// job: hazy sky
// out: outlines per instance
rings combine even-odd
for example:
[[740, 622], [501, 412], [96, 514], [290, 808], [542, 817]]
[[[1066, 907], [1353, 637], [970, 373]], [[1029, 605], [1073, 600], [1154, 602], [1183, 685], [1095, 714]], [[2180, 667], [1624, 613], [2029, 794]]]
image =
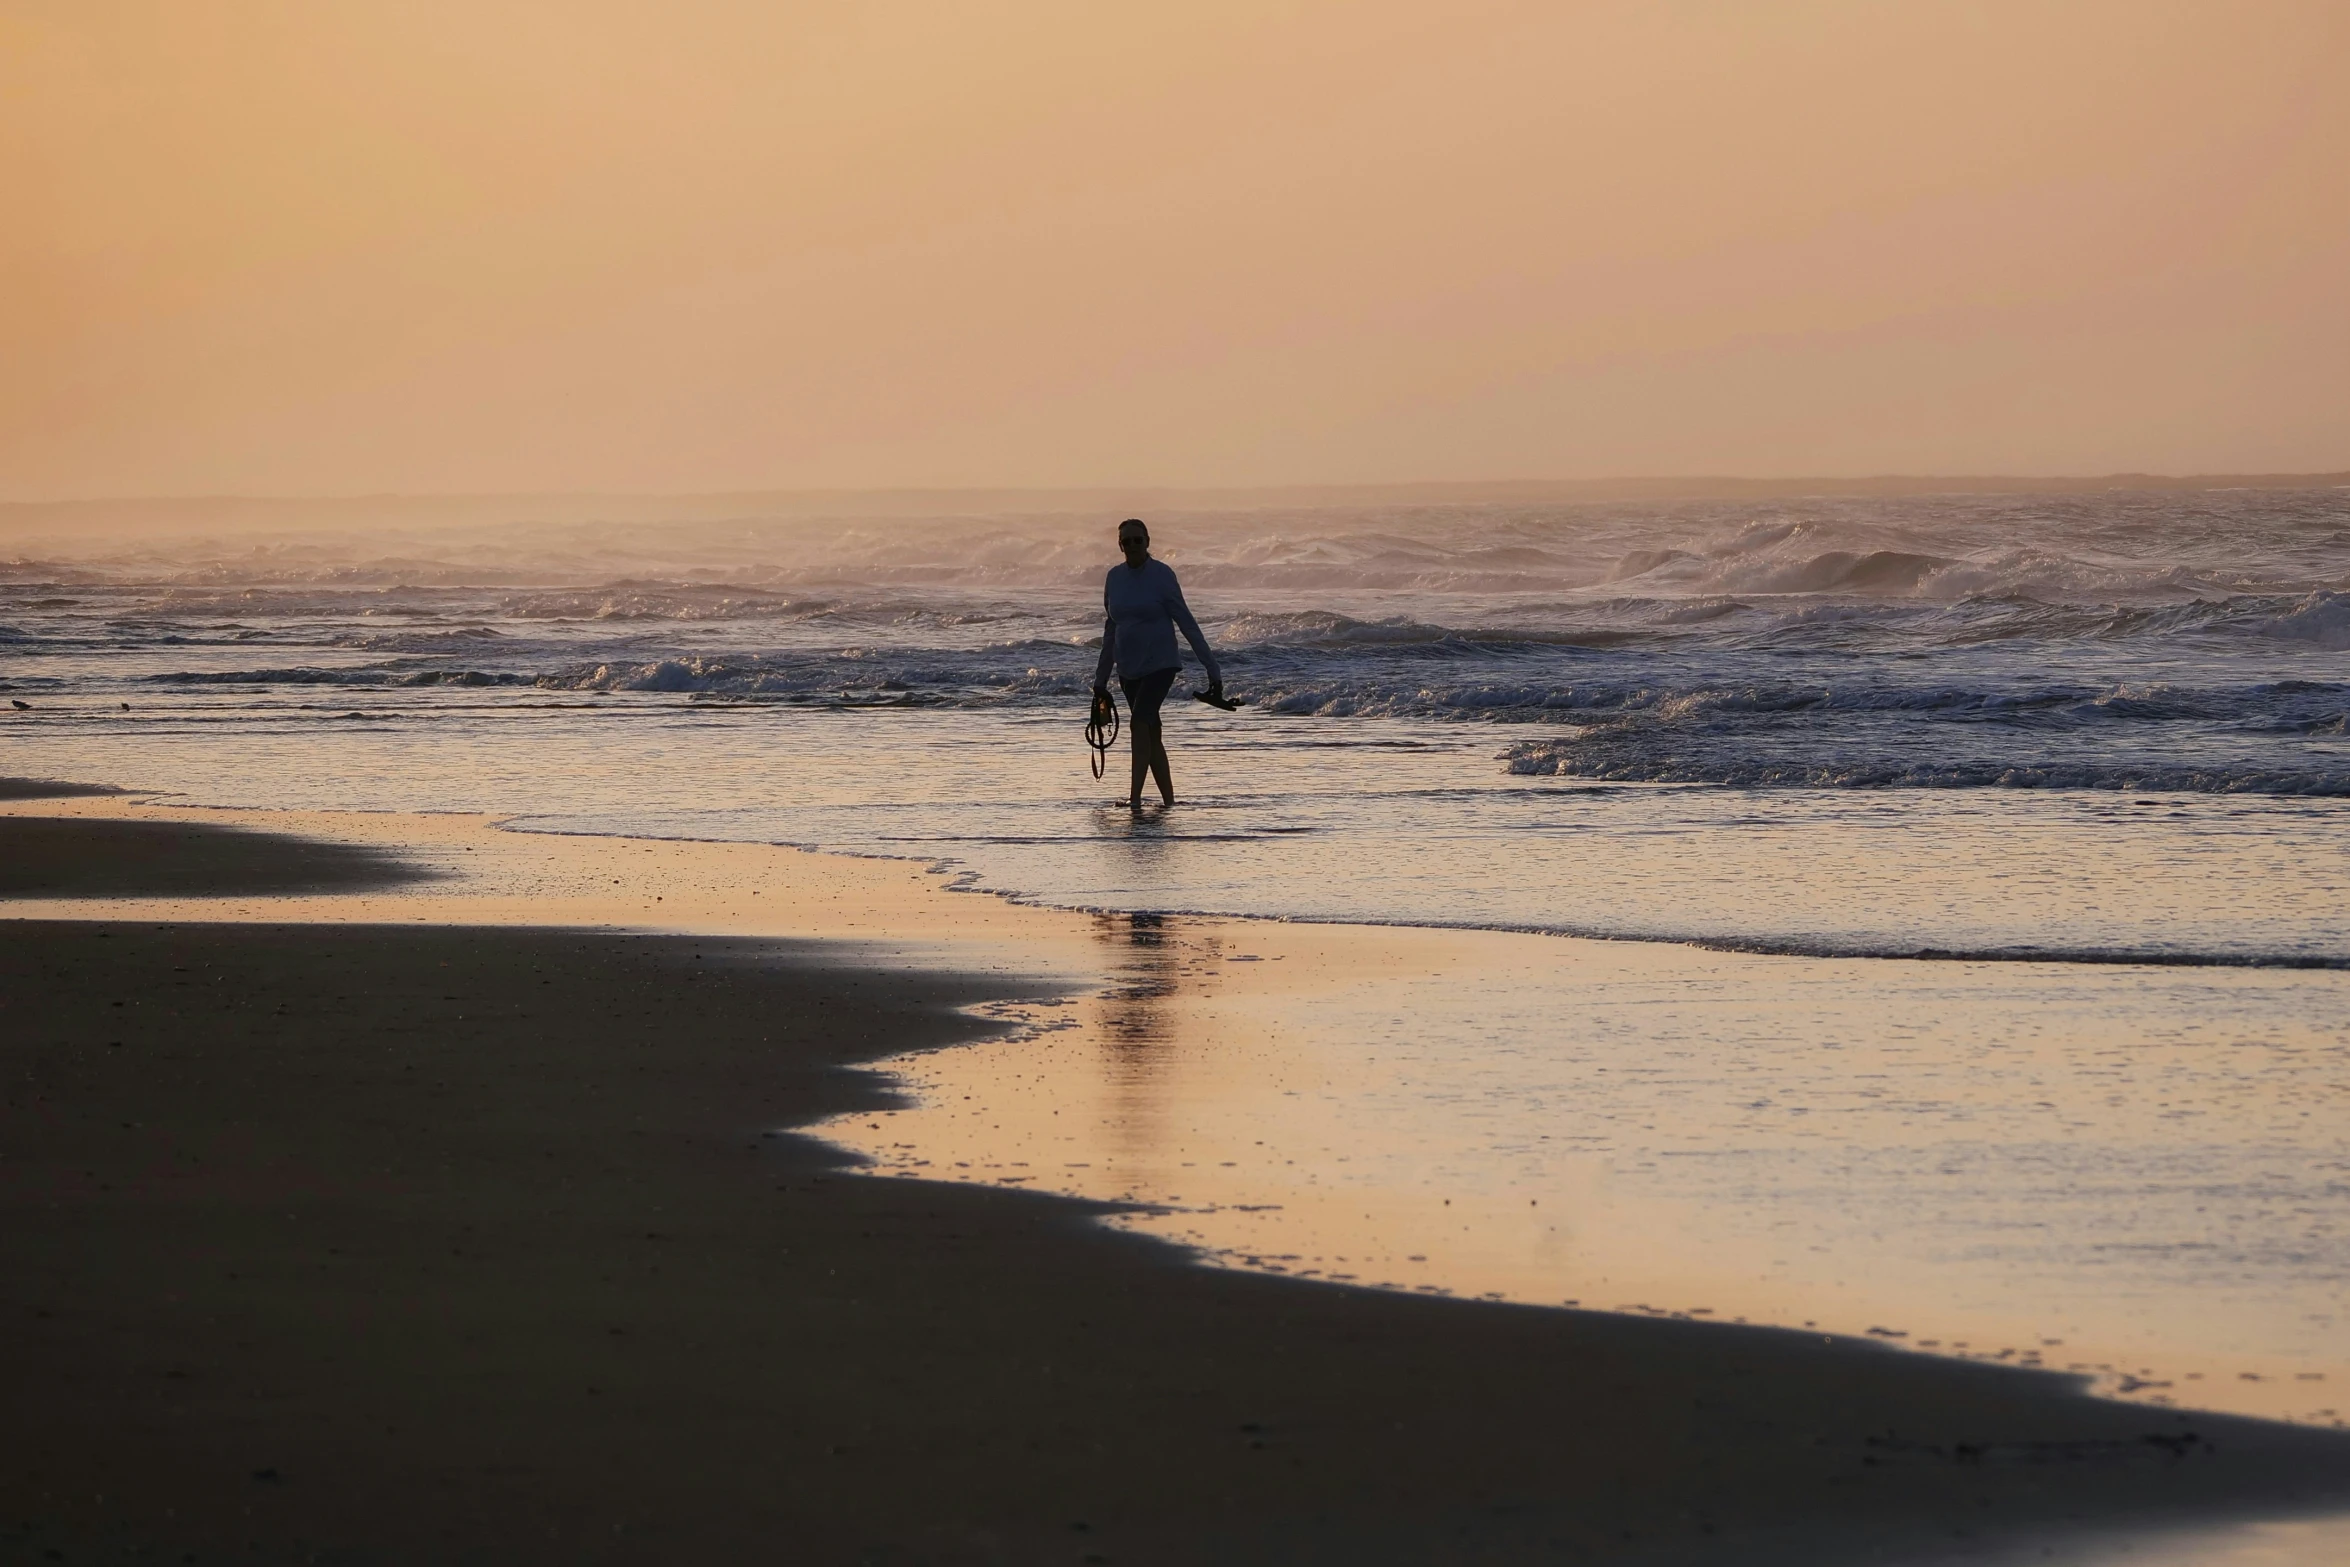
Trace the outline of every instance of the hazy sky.
[[2340, 0], [1623, 0], [1175, 0], [744, 0], [0, 0], [0, 495], [1337, 481], [1717, 473], [2210, 471], [2350, 468], [2350, 4]]

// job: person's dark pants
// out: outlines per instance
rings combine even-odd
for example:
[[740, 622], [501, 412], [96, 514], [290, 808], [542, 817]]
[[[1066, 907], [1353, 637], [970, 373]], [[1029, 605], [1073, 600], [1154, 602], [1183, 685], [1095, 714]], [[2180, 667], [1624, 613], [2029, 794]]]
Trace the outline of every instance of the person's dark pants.
[[1177, 673], [1173, 668], [1151, 673], [1132, 680], [1121, 679], [1120, 684], [1127, 701], [1132, 724], [1138, 732], [1146, 725], [1155, 733], [1160, 721], [1161, 709]]

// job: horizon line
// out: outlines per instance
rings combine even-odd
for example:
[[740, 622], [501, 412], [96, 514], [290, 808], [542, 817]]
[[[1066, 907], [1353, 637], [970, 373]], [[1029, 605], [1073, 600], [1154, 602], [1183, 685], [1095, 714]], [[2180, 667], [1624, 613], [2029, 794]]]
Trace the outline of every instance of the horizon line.
[[1377, 495], [1505, 499], [1604, 498], [1612, 493], [1648, 499], [1865, 494], [2253, 488], [2350, 488], [2350, 469], [2327, 471], [2164, 473], [2128, 469], [2097, 474], [1897, 473], [1781, 476], [1714, 474], [1384, 481], [1290, 481], [1274, 483], [1165, 483], [838, 485], [672, 489], [363, 490], [318, 492], [168, 492], [0, 499], [0, 512], [159, 506], [249, 506], [548, 502], [729, 502], [761, 500], [1010, 498], [1183, 497], [1372, 497]]

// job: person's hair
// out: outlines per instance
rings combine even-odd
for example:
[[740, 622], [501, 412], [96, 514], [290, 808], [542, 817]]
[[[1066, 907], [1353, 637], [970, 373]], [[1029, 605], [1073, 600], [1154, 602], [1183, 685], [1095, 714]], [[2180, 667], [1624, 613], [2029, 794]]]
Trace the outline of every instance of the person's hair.
[[1149, 536], [1148, 526], [1139, 518], [1129, 518], [1119, 524], [1118, 533], [1122, 538], [1130, 528], [1138, 531], [1147, 542]]

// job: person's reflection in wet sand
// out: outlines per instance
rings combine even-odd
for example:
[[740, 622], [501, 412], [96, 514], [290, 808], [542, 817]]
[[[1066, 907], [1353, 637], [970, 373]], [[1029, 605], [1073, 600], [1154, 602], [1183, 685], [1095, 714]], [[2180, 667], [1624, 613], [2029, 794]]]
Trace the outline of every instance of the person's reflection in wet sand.
[[1165, 1004], [1189, 983], [1196, 989], [1203, 983], [1197, 974], [1186, 976], [1186, 964], [1203, 957], [1214, 962], [1213, 938], [1202, 939], [1183, 930], [1179, 921], [1157, 914], [1097, 915], [1096, 937], [1112, 950], [1108, 966], [1115, 983], [1100, 996], [1097, 1034], [1103, 1043], [1103, 1075], [1108, 1088], [1108, 1133], [1122, 1160], [1150, 1161], [1170, 1154], [1171, 1129], [1166, 1124], [1169, 1079], [1181, 1049], [1177, 1012]]

